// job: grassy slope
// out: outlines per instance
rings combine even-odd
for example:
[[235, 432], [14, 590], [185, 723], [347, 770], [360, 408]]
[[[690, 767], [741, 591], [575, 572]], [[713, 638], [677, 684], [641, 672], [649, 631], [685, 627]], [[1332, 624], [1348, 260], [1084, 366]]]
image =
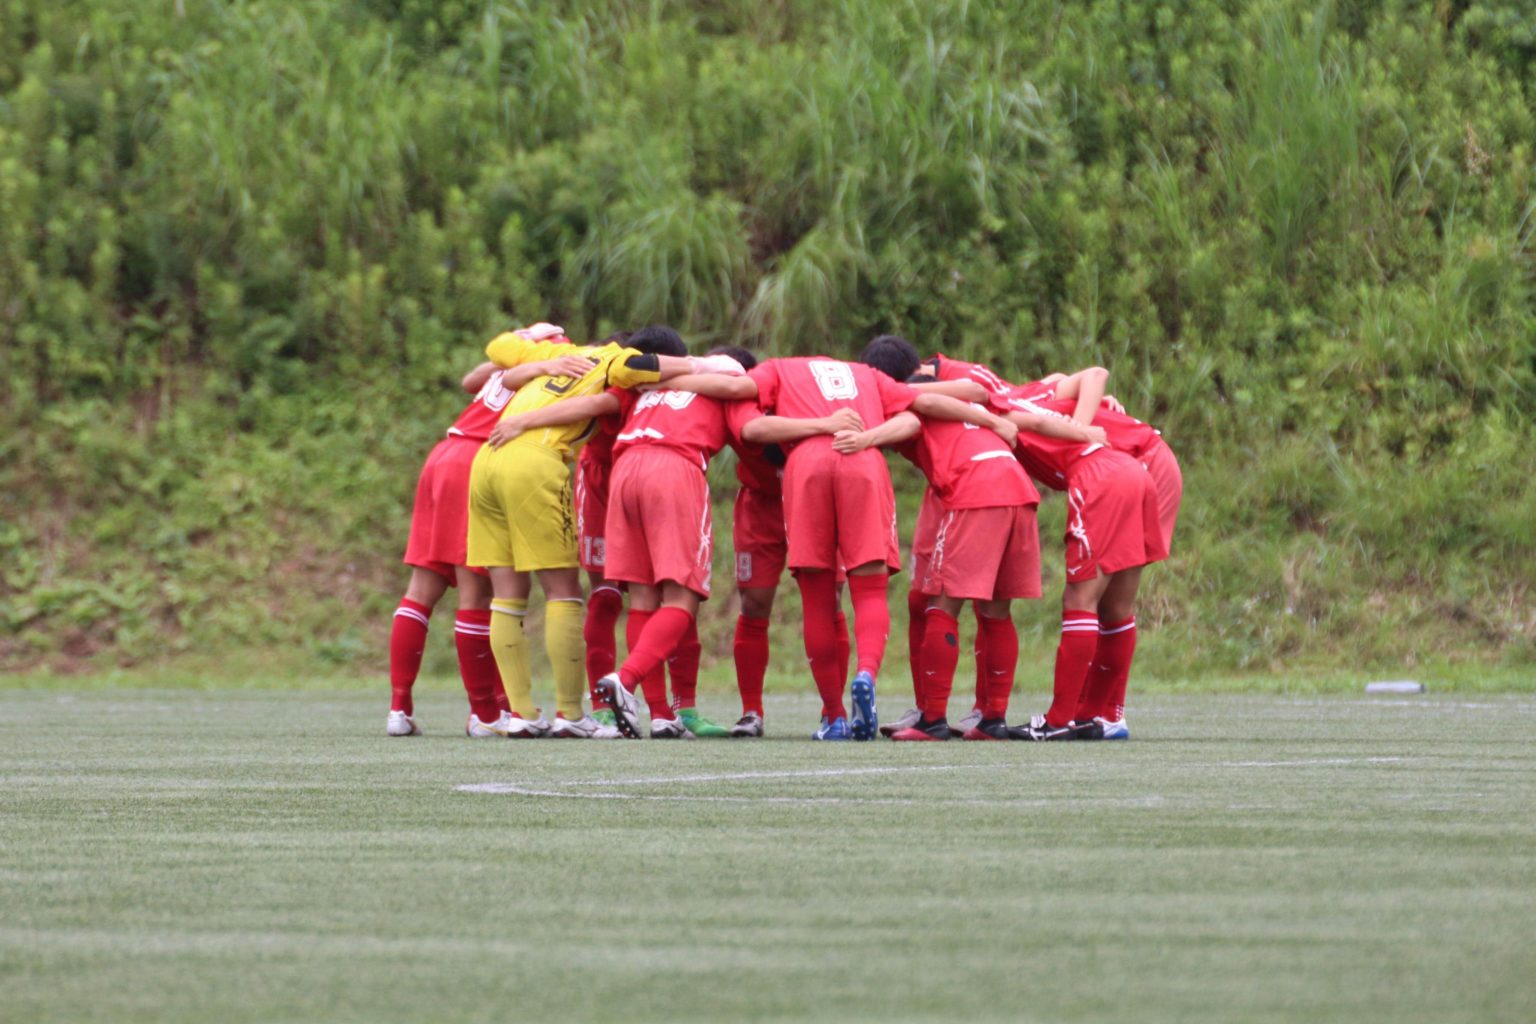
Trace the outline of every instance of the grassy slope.
[[[1478, 1021], [1519, 1019], [1535, 998], [1529, 928], [1536, 874], [1531, 700], [1157, 698], [1140, 709], [1134, 743], [1110, 745], [815, 746], [797, 741], [813, 710], [805, 699], [777, 699], [769, 710], [776, 737], [758, 744], [475, 745], [444, 735], [388, 742], [371, 729], [374, 704], [357, 695], [187, 694], [147, 691], [77, 698], [12, 693], [0, 718], [5, 903], [0, 958], [8, 1018], [26, 1021], [676, 1019], [1293, 1021]], [[550, 797], [458, 792], [455, 787], [492, 782], [563, 794]], [[446, 703], [432, 697], [428, 716], [448, 718]]]

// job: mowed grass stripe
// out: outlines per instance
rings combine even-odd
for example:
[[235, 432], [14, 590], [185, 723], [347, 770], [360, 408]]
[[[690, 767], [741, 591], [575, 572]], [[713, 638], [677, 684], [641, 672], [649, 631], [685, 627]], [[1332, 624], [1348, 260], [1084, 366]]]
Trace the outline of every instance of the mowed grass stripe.
[[[453, 735], [460, 710], [446, 695], [423, 700], [426, 738], [386, 740], [376, 700], [309, 693], [202, 695], [184, 712], [175, 694], [144, 692], [60, 700], [56, 694], [8, 693], [0, 723], [0, 986], [15, 1020], [722, 1020], [1242, 1020], [1461, 1021], [1518, 1019], [1536, 996], [1528, 922], [1536, 906], [1536, 759], [1528, 740], [1536, 715], [1528, 698], [1372, 702], [1177, 696], [1150, 698], [1133, 713], [1130, 744], [821, 745], [803, 741], [815, 705], [798, 697], [775, 700], [768, 711], [776, 739], [760, 743], [471, 743]], [[489, 782], [559, 793], [548, 798], [456, 790]], [[605, 791], [616, 799], [570, 799], [580, 791]]]

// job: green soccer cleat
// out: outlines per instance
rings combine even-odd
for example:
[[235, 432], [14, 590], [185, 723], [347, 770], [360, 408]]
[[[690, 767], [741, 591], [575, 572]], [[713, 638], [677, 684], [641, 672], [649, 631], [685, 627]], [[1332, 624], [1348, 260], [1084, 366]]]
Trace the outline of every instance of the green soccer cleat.
[[691, 734], [700, 738], [724, 738], [730, 736], [730, 730], [709, 720], [701, 715], [696, 708], [686, 708], [678, 710], [678, 717]]

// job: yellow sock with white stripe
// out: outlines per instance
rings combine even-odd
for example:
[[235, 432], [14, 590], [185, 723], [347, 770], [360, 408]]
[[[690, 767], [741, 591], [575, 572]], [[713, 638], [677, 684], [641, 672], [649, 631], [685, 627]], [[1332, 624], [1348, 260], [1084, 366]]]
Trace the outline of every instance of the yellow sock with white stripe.
[[524, 629], [527, 601], [523, 599], [498, 599], [492, 600], [491, 609], [490, 640], [494, 658], [506, 689], [511, 710], [527, 720], [538, 718], [538, 712], [531, 695], [532, 683], [531, 660]]
[[579, 599], [571, 600], [552, 600], [547, 603], [545, 611], [545, 636], [546, 652], [552, 665], [558, 712], [568, 719], [580, 719], [583, 715], [583, 695], [586, 689], [583, 603]]

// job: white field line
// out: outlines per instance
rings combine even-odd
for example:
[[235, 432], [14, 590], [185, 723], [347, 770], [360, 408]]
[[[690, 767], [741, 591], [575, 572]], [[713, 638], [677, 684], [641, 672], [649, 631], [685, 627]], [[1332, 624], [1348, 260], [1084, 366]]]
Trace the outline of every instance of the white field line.
[[[831, 769], [803, 771], [725, 773], [643, 778], [575, 780], [556, 784], [554, 788], [538, 788], [505, 782], [489, 782], [454, 786], [457, 792], [487, 795], [505, 795], [557, 799], [675, 801], [697, 801], [721, 803], [812, 805], [907, 805], [928, 802], [911, 798], [842, 796], [809, 797], [801, 796], [738, 796], [667, 794], [641, 794], [613, 791], [607, 787], [662, 785], [803, 778], [833, 779], [842, 777], [967, 770], [997, 771], [995, 764]], [[1160, 795], [1132, 798], [1053, 798], [986, 800], [965, 799], [945, 800], [946, 804], [986, 806], [1058, 807], [1064, 804], [1092, 804], [1104, 806], [1153, 807], [1164, 803]], [[1194, 768], [1279, 768], [1402, 763], [1418, 759], [1396, 757], [1368, 757], [1267, 761], [1219, 762], [1184, 766]]]

